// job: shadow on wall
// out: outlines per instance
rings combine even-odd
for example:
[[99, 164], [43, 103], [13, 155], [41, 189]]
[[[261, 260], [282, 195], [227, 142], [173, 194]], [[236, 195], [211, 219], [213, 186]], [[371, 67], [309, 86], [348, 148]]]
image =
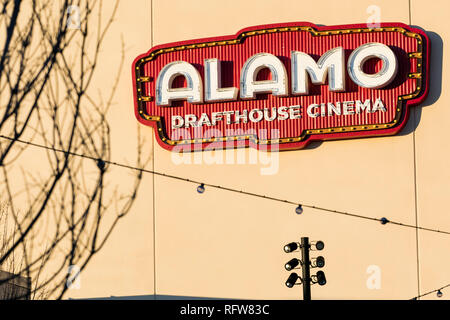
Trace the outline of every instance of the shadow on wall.
[[[430, 40], [431, 53], [430, 58], [430, 66], [428, 71], [429, 73], [429, 92], [425, 101], [420, 105], [412, 107], [411, 113], [415, 113], [415, 121], [410, 115], [409, 125], [406, 125], [404, 129], [398, 135], [406, 135], [412, 133], [419, 125], [422, 113], [422, 108], [433, 105], [440, 97], [442, 89], [442, 77], [443, 55], [443, 42], [441, 37], [437, 33], [429, 31], [425, 31]], [[421, 29], [420, 27], [414, 26], [413, 27]]]

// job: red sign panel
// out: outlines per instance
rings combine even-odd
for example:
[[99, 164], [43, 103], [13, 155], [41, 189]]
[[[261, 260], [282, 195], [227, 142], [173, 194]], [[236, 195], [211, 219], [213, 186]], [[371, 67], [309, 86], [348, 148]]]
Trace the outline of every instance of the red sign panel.
[[166, 149], [186, 151], [230, 148], [249, 146], [263, 150], [277, 148], [281, 150], [301, 149], [311, 141], [393, 135], [400, 131], [407, 121], [410, 106], [422, 102], [428, 92], [429, 39], [422, 30], [398, 23], [382, 24], [377, 28], [369, 28], [365, 25], [319, 26], [302, 22], [251, 27], [239, 31], [236, 35], [178, 42], [157, 46], [135, 59], [132, 68], [136, 117], [143, 124], [153, 127], [159, 144]]

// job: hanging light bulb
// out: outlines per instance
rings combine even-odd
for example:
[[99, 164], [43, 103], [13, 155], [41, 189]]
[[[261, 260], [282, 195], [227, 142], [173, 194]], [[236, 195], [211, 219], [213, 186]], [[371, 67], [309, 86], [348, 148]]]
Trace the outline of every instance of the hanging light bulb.
[[203, 183], [201, 184], [199, 184], [201, 185], [197, 187], [197, 192], [201, 194], [204, 193], [205, 189], [205, 187]]
[[441, 290], [438, 290], [437, 293], [437, 297], [440, 298], [444, 295], [443, 294]]
[[303, 210], [302, 206], [300, 203], [297, 208], [296, 207], [295, 211], [297, 214], [302, 214]]
[[102, 172], [105, 168], [105, 164], [104, 160], [100, 159], [98, 159], [97, 162], [97, 166]]

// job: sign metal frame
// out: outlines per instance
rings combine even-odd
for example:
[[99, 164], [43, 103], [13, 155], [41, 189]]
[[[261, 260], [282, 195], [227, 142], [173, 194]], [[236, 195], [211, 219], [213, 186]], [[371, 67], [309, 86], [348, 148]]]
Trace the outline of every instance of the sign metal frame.
[[[319, 26], [306, 22], [295, 22], [247, 27], [234, 35], [177, 42], [156, 46], [146, 53], [139, 56], [134, 60], [132, 67], [133, 89], [136, 117], [140, 123], [154, 128], [158, 143], [167, 150], [171, 150], [176, 146], [197, 146], [189, 148], [181, 148], [180, 151], [195, 151], [213, 149], [219, 149], [212, 142], [241, 141], [245, 143], [233, 144], [232, 148], [253, 146], [257, 148], [261, 145], [266, 145], [264, 149], [271, 150], [266, 146], [276, 144], [280, 150], [291, 150], [304, 148], [309, 142], [342, 139], [393, 135], [399, 132], [407, 122], [410, 113], [409, 107], [423, 102], [428, 92], [430, 40], [424, 31], [399, 23], [382, 23], [376, 28], [368, 28], [366, 24], [360, 24], [329, 26]], [[217, 46], [231, 46], [240, 44], [246, 39], [250, 37], [263, 34], [288, 32], [289, 31], [305, 31], [316, 37], [346, 34], [389, 32], [399, 32], [405, 36], [417, 39], [418, 51], [406, 53], [411, 62], [415, 63], [417, 72], [409, 73], [407, 77], [417, 79], [416, 90], [412, 93], [398, 97], [395, 116], [391, 122], [371, 125], [359, 125], [336, 127], [321, 129], [305, 129], [300, 136], [264, 140], [252, 135], [231, 136], [184, 140], [171, 140], [168, 136], [161, 116], [147, 114], [146, 103], [154, 101], [154, 97], [144, 95], [145, 84], [150, 81], [154, 81], [156, 77], [146, 75], [143, 71], [145, 64], [156, 59], [163, 54], [178, 51]], [[228, 148], [225, 143], [223, 149]]]

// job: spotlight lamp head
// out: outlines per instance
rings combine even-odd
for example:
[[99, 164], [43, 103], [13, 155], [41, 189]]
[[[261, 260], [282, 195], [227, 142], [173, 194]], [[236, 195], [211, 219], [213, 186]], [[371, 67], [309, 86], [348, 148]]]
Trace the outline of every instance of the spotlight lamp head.
[[324, 242], [322, 241], [318, 241], [316, 242], [315, 243], [315, 249], [319, 251], [324, 249]]
[[291, 273], [286, 282], [285, 281], [285, 285], [289, 288], [292, 288], [296, 283], [299, 278], [300, 278], [298, 274], [296, 273]]
[[381, 224], [385, 225], [386, 224], [390, 221], [386, 218], [384, 217], [380, 219]]
[[285, 264], [285, 269], [288, 271], [290, 271], [298, 266], [301, 262], [299, 259], [295, 258], [292, 259]]
[[326, 284], [326, 279], [325, 275], [323, 271], [319, 271], [316, 273], [317, 283], [322, 286]]
[[437, 297], [440, 298], [444, 295], [443, 294], [441, 290], [438, 290], [437, 293]]
[[325, 260], [323, 256], [318, 256], [315, 260], [315, 267], [322, 268], [325, 266]]
[[284, 246], [284, 248], [283, 248], [286, 253], [289, 253], [295, 251], [299, 247], [298, 243], [294, 242], [292, 242]]
[[303, 209], [301, 204], [299, 204], [297, 208], [295, 210], [296, 213], [300, 215], [301, 214], [303, 213]]
[[205, 187], [203, 183], [201, 184], [197, 187], [197, 192], [201, 194], [204, 193], [205, 189]]

